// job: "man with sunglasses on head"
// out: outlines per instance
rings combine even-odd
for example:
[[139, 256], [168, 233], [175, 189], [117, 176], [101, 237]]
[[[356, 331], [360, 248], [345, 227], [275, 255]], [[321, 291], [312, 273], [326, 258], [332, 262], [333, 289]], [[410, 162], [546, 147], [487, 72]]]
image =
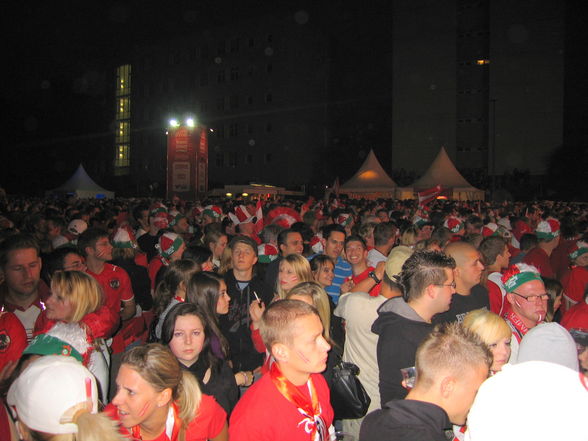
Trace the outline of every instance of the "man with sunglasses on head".
[[426, 251], [415, 251], [405, 262], [397, 281], [404, 294], [404, 297], [393, 297], [382, 304], [378, 310], [378, 317], [372, 326], [372, 332], [378, 335], [377, 350], [377, 357], [379, 372], [379, 389], [381, 406], [393, 399], [403, 399], [408, 391], [402, 386], [402, 377], [400, 369], [414, 366], [417, 347], [433, 331], [432, 317], [449, 309], [455, 289], [454, 271], [455, 263], [454, 259], [440, 252]]
[[509, 266], [501, 278], [506, 290], [506, 303], [504, 309], [503, 316], [512, 330], [510, 363], [516, 362], [518, 353], [519, 344], [525, 334], [531, 329], [544, 321], [547, 311], [547, 302], [549, 298], [540, 274], [537, 268], [531, 265], [522, 263]]

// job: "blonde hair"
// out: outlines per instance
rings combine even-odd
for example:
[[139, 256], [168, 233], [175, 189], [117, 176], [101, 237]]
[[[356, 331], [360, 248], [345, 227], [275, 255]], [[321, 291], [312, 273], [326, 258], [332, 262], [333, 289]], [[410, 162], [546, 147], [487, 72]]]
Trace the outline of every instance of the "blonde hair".
[[103, 413], [94, 414], [87, 411], [81, 411], [75, 416], [74, 421], [78, 428], [77, 433], [57, 434], [50, 434], [33, 430], [20, 421], [20, 423], [30, 434], [33, 441], [124, 441], [128, 439], [121, 435], [118, 429], [118, 423]]
[[402, 233], [400, 237], [400, 245], [409, 246], [407, 247], [412, 247], [417, 244], [418, 232], [417, 228], [413, 226], [411, 226], [402, 232]]
[[[306, 258], [300, 255], [296, 254], [291, 254], [282, 258], [280, 262], [280, 267], [285, 262], [291, 265], [298, 279], [298, 282], [309, 282], [314, 280], [313, 274], [311, 270], [310, 264]], [[287, 290], [284, 290], [279, 283], [279, 275], [278, 273], [277, 289], [277, 293], [280, 299], [285, 299], [288, 293]]]
[[184, 441], [187, 426], [196, 417], [201, 399], [201, 390], [195, 377], [189, 372], [181, 368], [177, 359], [166, 346], [155, 343], [135, 347], [123, 355], [121, 365], [125, 364], [134, 370], [157, 391], [160, 392], [168, 388], [172, 390], [172, 400], [177, 403], [179, 411], [179, 417], [182, 422], [179, 435], [179, 440]]
[[490, 345], [495, 343], [500, 339], [510, 338], [512, 332], [506, 321], [496, 314], [486, 309], [478, 309], [467, 313], [462, 324], [466, 328], [475, 333], [485, 344]]
[[286, 298], [290, 299], [294, 296], [304, 296], [310, 298], [313, 306], [317, 309], [320, 318], [324, 329], [324, 337], [328, 340], [330, 340], [330, 321], [331, 313], [328, 295], [318, 282], [310, 281], [312, 282], [304, 282], [297, 285], [290, 290]]
[[67, 321], [74, 322], [79, 322], [84, 316], [97, 310], [102, 305], [104, 298], [102, 289], [96, 280], [91, 276], [84, 272], [76, 271], [58, 271], [54, 273], [51, 282], [51, 289], [54, 294], [58, 293], [69, 300], [73, 307], [73, 312], [71, 318]]

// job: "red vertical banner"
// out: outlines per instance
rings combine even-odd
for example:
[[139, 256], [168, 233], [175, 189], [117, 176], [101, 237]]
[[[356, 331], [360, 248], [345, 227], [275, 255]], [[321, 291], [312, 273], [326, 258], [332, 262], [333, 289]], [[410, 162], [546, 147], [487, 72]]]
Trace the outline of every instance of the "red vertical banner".
[[200, 129], [199, 143], [197, 157], [196, 188], [197, 195], [201, 197], [208, 192], [208, 150], [207, 131], [205, 127], [201, 126]]

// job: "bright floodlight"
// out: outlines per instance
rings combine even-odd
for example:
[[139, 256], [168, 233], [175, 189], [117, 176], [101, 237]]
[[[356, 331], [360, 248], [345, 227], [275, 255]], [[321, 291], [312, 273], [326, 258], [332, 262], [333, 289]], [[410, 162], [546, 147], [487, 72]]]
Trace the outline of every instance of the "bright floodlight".
[[194, 119], [192, 118], [187, 118], [186, 121], [186, 125], [189, 127], [194, 127], [195, 125]]
[[175, 119], [170, 119], [169, 122], [169, 126], [172, 127], [179, 127], [179, 124], [177, 120]]

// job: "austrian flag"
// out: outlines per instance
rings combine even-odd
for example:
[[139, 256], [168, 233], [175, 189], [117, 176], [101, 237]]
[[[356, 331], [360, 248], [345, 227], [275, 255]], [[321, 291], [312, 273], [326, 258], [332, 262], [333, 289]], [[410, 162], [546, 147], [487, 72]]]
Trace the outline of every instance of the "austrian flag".
[[424, 206], [436, 199], [437, 196], [440, 195], [443, 190], [440, 184], [435, 187], [418, 192], [419, 206]]

